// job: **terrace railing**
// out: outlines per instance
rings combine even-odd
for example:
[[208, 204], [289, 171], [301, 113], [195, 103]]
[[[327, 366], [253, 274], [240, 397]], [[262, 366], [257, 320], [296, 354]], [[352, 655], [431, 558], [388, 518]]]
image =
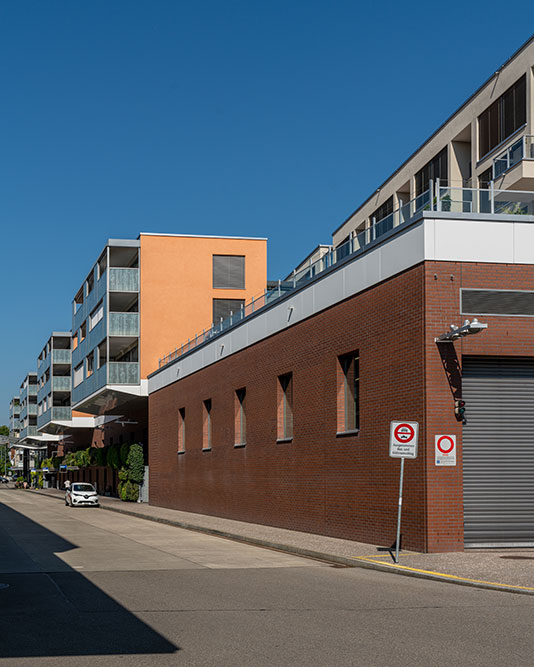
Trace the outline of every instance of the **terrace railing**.
[[252, 299], [235, 312], [231, 312], [228, 318], [223, 318], [159, 359], [158, 365], [159, 369], [205, 342], [218, 336], [238, 322], [248, 317], [302, 286], [331, 267], [350, 257], [355, 257], [384, 236], [402, 226], [422, 210], [455, 213], [472, 213], [514, 215], [534, 215], [534, 192], [524, 191], [496, 190], [492, 183], [489, 189], [479, 189], [443, 187], [437, 179], [436, 183], [430, 182], [429, 189], [380, 220], [373, 219], [371, 225], [367, 229], [355, 234], [345, 243], [331, 249], [318, 260], [297, 271], [284, 280], [279, 280], [275, 287]]

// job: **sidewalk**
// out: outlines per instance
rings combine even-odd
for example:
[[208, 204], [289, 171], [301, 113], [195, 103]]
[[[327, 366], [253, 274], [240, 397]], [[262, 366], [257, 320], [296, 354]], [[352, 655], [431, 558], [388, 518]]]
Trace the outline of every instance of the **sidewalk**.
[[[438, 554], [427, 554], [405, 551], [401, 552], [399, 565], [395, 565], [388, 553], [379, 552], [376, 546], [341, 539], [204, 515], [162, 508], [141, 503], [125, 503], [115, 498], [101, 497], [100, 504], [103, 509], [200, 532], [352, 567], [360, 567], [459, 584], [526, 594], [534, 594], [534, 549], [469, 550], [465, 552]], [[62, 501], [65, 493], [52, 488], [29, 492]]]

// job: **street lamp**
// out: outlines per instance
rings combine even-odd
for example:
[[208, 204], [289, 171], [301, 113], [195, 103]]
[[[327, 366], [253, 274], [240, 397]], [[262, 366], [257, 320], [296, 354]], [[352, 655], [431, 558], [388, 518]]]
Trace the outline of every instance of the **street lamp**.
[[480, 323], [475, 317], [472, 322], [466, 319], [461, 327], [459, 327], [453, 324], [450, 325], [450, 330], [433, 340], [437, 343], [453, 342], [459, 338], [479, 333], [481, 331], [488, 328], [488, 324]]

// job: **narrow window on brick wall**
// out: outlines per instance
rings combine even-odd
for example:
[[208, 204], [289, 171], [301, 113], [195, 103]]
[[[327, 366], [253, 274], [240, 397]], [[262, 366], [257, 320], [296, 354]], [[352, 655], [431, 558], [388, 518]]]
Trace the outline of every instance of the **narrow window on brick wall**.
[[235, 391], [235, 414], [234, 429], [235, 435], [234, 440], [236, 446], [244, 446], [246, 443], [246, 388], [242, 388]]
[[337, 429], [338, 433], [351, 432], [358, 430], [360, 426], [359, 391], [359, 351], [355, 351], [338, 357], [337, 409], [338, 418], [337, 423]]
[[212, 447], [212, 417], [211, 413], [212, 409], [212, 399], [207, 399], [203, 401], [203, 442], [202, 444], [203, 450], [210, 450]]
[[178, 454], [185, 453], [186, 440], [185, 423], [185, 408], [180, 408], [178, 412]]
[[278, 392], [277, 437], [278, 441], [292, 439], [293, 435], [293, 383], [292, 372], [278, 377]]

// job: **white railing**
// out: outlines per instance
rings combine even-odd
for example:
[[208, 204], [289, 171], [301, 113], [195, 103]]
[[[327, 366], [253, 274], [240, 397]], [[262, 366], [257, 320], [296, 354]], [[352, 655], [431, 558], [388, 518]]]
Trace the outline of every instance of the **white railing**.
[[494, 159], [492, 167], [493, 179], [496, 179], [524, 159], [529, 160], [534, 159], [534, 135], [524, 135], [512, 144]]
[[441, 186], [439, 179], [434, 184], [431, 180], [428, 190], [380, 220], [373, 219], [371, 225], [364, 231], [355, 234], [346, 242], [338, 247], [334, 247], [319, 259], [289, 276], [286, 280], [279, 280], [275, 288], [268, 290], [244, 305], [235, 313], [231, 312], [229, 317], [223, 318], [159, 359], [158, 368], [162, 367], [205, 342], [219, 335], [233, 325], [302, 286], [331, 267], [350, 257], [354, 257], [360, 254], [369, 246], [394, 233], [421, 211], [434, 211], [446, 213], [465, 214], [534, 215], [534, 192], [524, 191], [496, 190], [492, 182], [489, 189], [460, 188]]

